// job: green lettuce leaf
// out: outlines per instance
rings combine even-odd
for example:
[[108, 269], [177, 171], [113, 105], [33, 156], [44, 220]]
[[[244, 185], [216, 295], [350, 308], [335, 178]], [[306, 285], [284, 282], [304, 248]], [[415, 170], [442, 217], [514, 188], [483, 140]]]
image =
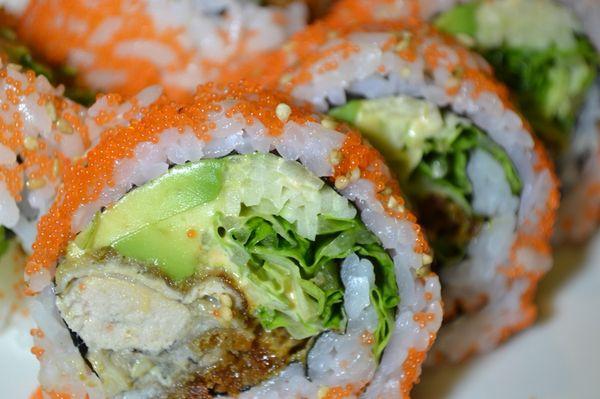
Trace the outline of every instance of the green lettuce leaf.
[[436, 260], [446, 264], [463, 257], [468, 244], [483, 222], [483, 217], [474, 214], [471, 204], [472, 198], [472, 186], [467, 175], [467, 165], [470, 152], [477, 148], [484, 150], [494, 157], [502, 167], [513, 194], [518, 195], [522, 189], [522, 183], [512, 162], [504, 150], [474, 125], [458, 124], [459, 132], [451, 143], [442, 147], [432, 144], [428, 146], [421, 161], [405, 183], [408, 192], [430, 239], [436, 255]]
[[379, 357], [388, 341], [393, 327], [396, 306], [399, 300], [395, 278], [393, 261], [372, 233], [368, 231], [358, 218], [341, 220], [320, 215], [318, 234], [314, 241], [310, 241], [297, 234], [294, 225], [277, 216], [257, 214], [249, 209], [244, 216], [236, 221], [223, 219], [219, 224], [219, 234], [225, 246], [236, 247], [235, 252], [244, 251], [250, 255], [247, 264], [250, 271], [249, 280], [255, 285], [254, 294], [260, 296], [256, 315], [265, 329], [270, 330], [283, 326], [296, 338], [305, 338], [326, 330], [343, 331], [346, 321], [343, 305], [344, 288], [340, 278], [340, 266], [343, 260], [353, 252], [372, 261], [375, 267], [376, 285], [371, 297], [377, 311], [379, 321], [375, 336], [374, 354]]
[[587, 92], [596, 78], [599, 59], [591, 43], [585, 38], [577, 36], [576, 46], [570, 49], [561, 49], [555, 46], [540, 50], [502, 46], [498, 48], [480, 50], [496, 71], [497, 76], [509, 86], [516, 94], [516, 99], [535, 129], [554, 152], [559, 151], [568, 144], [570, 133], [574, 127], [578, 113]]
[[502, 167], [513, 194], [519, 195], [523, 186], [518, 173], [507, 153], [481, 130], [465, 119], [440, 109], [421, 100], [399, 96], [365, 100], [353, 100], [344, 105], [331, 109], [329, 114], [333, 117], [356, 126], [384, 155], [400, 179], [420, 220], [423, 224], [436, 254], [436, 260], [444, 264], [463, 257], [467, 246], [480, 227], [484, 218], [474, 214], [471, 204], [473, 189], [467, 174], [467, 166], [470, 154], [477, 147], [492, 155]]

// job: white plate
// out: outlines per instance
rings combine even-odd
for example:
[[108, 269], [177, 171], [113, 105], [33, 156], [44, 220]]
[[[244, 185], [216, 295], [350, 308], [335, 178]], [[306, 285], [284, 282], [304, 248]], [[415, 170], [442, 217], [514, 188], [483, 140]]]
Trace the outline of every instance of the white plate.
[[539, 317], [537, 324], [514, 337], [493, 352], [475, 359], [461, 366], [449, 366], [426, 371], [421, 379], [422, 383], [414, 390], [413, 399], [441, 398], [446, 399], [570, 399], [600, 399], [600, 234], [599, 232], [587, 247], [562, 248], [557, 252], [554, 267], [540, 284], [538, 297]]
[[29, 332], [34, 325], [30, 319], [24, 319], [19, 316], [13, 326], [0, 334], [0, 385], [2, 388], [0, 397], [14, 399], [25, 399], [30, 397], [37, 387], [37, 381], [36, 381], [38, 366], [37, 361], [34, 356], [30, 351], [33, 342]]
[[[557, 254], [555, 267], [541, 285], [538, 300], [540, 307], [540, 317], [536, 325], [506, 342], [502, 347], [491, 353], [473, 360], [464, 365], [427, 370], [421, 379], [422, 383], [414, 391], [413, 399], [496, 399], [563, 399], [567, 398], [590, 399], [600, 398], [600, 232], [587, 247], [560, 249]], [[14, 327], [0, 336], [0, 383], [3, 398], [26, 399], [36, 388], [35, 378], [37, 371], [36, 361], [29, 351], [31, 344], [27, 322], [18, 328]]]

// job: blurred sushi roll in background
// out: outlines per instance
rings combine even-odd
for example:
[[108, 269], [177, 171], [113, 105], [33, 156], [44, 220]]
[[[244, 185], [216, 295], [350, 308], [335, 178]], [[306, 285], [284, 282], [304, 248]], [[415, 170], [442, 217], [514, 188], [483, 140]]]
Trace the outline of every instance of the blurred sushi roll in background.
[[597, 229], [600, 219], [600, 83], [598, 76], [600, 40], [600, 2], [592, 0], [489, 0], [481, 1], [431, 0], [403, 0], [387, 1], [341, 0], [332, 12], [332, 18], [341, 21], [368, 21], [401, 19], [411, 21], [422, 19], [430, 20], [438, 29], [454, 36], [465, 45], [480, 53], [493, 67], [498, 78], [507, 84], [520, 108], [553, 157], [561, 183], [562, 204], [558, 222], [557, 237], [558, 241], [582, 241]]
[[221, 69], [250, 58], [259, 52], [278, 48], [290, 35], [304, 26], [307, 18], [306, 5], [300, 2], [291, 2], [284, 6], [267, 6], [254, 1], [223, 0], [179, 1], [115, 0], [99, 2], [60, 0], [32, 0], [17, 13], [19, 32], [28, 45], [50, 62], [66, 65], [77, 70], [80, 84], [99, 91], [132, 95], [150, 85], [161, 84], [171, 98], [190, 98], [198, 84], [214, 80]]
[[396, 183], [378, 152], [341, 123], [335, 128], [316, 114], [293, 106], [286, 96], [265, 93], [251, 85], [233, 84], [226, 87], [200, 85], [193, 102], [183, 106], [173, 102], [150, 106], [144, 117], [128, 126], [107, 130], [94, 148], [65, 175], [63, 188], [47, 216], [43, 218], [26, 272], [30, 289], [37, 292], [32, 311], [40, 329], [34, 332], [36, 353], [41, 363], [40, 382], [44, 392], [73, 398], [136, 397], [210, 397], [228, 394], [243, 398], [337, 397], [341, 396], [406, 397], [420, 374], [421, 365], [442, 321], [439, 280], [430, 270], [431, 255], [422, 233], [404, 204]]
[[365, 26], [315, 25], [296, 37], [281, 50], [266, 57], [263, 64], [269, 71], [252, 72], [254, 67], [242, 68], [242, 72], [268, 86], [278, 86], [299, 100], [306, 101], [328, 115], [327, 124], [347, 123], [355, 127], [384, 155], [396, 174], [434, 250], [434, 267], [441, 279], [446, 321], [432, 350], [434, 359], [460, 360], [472, 353], [490, 350], [506, 337], [532, 323], [536, 313], [533, 297], [539, 278], [549, 270], [552, 260], [549, 242], [558, 201], [555, 176], [541, 143], [535, 139], [526, 123], [511, 104], [507, 90], [493, 78], [491, 69], [482, 58], [424, 24]]

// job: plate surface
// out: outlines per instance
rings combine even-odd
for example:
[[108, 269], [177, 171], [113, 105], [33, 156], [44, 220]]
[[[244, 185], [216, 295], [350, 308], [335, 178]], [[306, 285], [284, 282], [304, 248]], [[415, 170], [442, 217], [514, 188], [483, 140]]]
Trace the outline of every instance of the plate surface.
[[[600, 397], [600, 305], [600, 232], [587, 246], [563, 248], [557, 251], [555, 267], [542, 282], [538, 298], [540, 317], [535, 326], [511, 339], [497, 350], [460, 366], [444, 367], [426, 371], [414, 392], [413, 399], [521, 399], [562, 399], [566, 398], [591, 399]], [[31, 326], [29, 322], [21, 320], [17, 325], [0, 335], [0, 384], [3, 388], [2, 396], [7, 398], [26, 399], [36, 388], [37, 361], [29, 351], [31, 344], [29, 333]]]

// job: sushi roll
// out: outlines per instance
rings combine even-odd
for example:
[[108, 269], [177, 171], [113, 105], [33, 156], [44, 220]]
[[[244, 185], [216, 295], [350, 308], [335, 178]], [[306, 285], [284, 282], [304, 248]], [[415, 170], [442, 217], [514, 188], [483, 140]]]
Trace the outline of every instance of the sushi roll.
[[90, 95], [78, 90], [67, 90], [64, 85], [54, 86], [49, 82], [63, 81], [61, 72], [35, 59], [27, 47], [20, 42], [12, 30], [5, 26], [0, 28], [0, 241], [0, 328], [7, 325], [12, 315], [17, 312], [26, 313], [23, 274], [26, 254], [31, 252], [31, 245], [35, 238], [37, 221], [50, 207], [65, 170], [71, 166], [73, 159], [80, 157], [95, 143], [102, 131], [140, 117], [145, 106], [158, 100], [161, 93], [160, 87], [152, 87], [126, 101], [115, 95], [100, 96], [90, 110], [65, 97], [66, 93], [83, 100], [78, 94]]
[[34, 331], [35, 352], [41, 361], [40, 384], [47, 397], [94, 398], [207, 398], [222, 395], [244, 398], [267, 398], [407, 397], [420, 372], [420, 366], [442, 320], [438, 277], [429, 270], [431, 259], [427, 245], [381, 156], [356, 133], [340, 125], [335, 130], [317, 115], [293, 104], [283, 95], [266, 93], [243, 83], [222, 87], [214, 85], [199, 86], [192, 103], [153, 105], [138, 122], [105, 131], [96, 146], [66, 174], [56, 202], [40, 223], [38, 237], [26, 270], [30, 290], [37, 292], [33, 313], [40, 329]]
[[150, 85], [161, 84], [171, 98], [183, 99], [191, 97], [197, 84], [214, 80], [221, 68], [252, 57], [258, 52], [276, 48], [294, 32], [304, 26], [307, 16], [306, 6], [298, 1], [284, 6], [264, 6], [250, 0], [188, 0], [174, 1], [124, 0], [105, 2], [100, 5], [93, 2], [75, 2], [68, 0], [31, 0], [19, 14], [18, 24], [20, 36], [37, 52], [53, 63], [64, 64], [76, 69], [82, 85], [96, 90], [131, 96]]
[[482, 54], [495, 70], [495, 75], [509, 86], [516, 101], [538, 135], [549, 150], [556, 163], [563, 197], [557, 232], [557, 240], [582, 241], [595, 231], [600, 223], [600, 119], [600, 79], [598, 75], [600, 64], [600, 3], [592, 0], [478, 0], [474, 1], [440, 0], [427, 1], [415, 0], [380, 1], [366, 3], [361, 0], [341, 1], [334, 13], [336, 19], [373, 20], [424, 18], [430, 20], [441, 31], [453, 35], [465, 45]]
[[35, 72], [23, 69], [19, 64], [0, 64], [0, 269], [0, 327], [6, 324], [15, 311], [23, 309], [23, 275], [25, 252], [29, 251], [35, 236], [35, 226], [40, 217], [49, 207], [62, 174], [69, 164], [71, 158], [82, 155], [87, 145], [86, 129], [83, 120], [86, 109], [62, 96], [62, 89], [52, 87], [43, 75], [36, 76]]
[[532, 323], [536, 314], [533, 296], [538, 279], [550, 269], [552, 259], [549, 241], [558, 200], [555, 177], [544, 150], [532, 134], [526, 122], [510, 103], [507, 90], [493, 79], [490, 68], [483, 59], [426, 25], [410, 23], [351, 27], [322, 24], [308, 29], [262, 63], [275, 68], [252, 76], [263, 84], [279, 86], [298, 100], [307, 101], [327, 115], [329, 124], [345, 122], [358, 129], [388, 160], [433, 247], [435, 267], [441, 278], [446, 323], [442, 328], [432, 351], [434, 359], [457, 361], [472, 353], [490, 350], [506, 337]]

